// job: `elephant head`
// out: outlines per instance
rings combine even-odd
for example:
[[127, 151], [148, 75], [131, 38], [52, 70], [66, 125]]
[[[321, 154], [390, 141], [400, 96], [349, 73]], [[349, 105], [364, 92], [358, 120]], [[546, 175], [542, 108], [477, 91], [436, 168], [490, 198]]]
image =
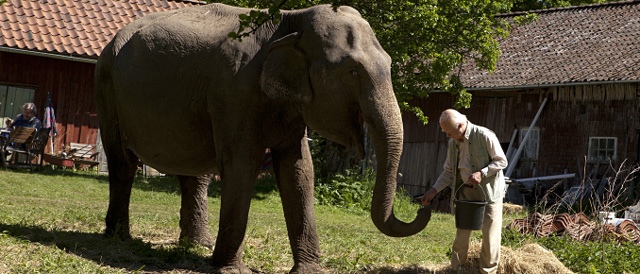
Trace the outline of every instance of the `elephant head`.
[[[283, 14], [283, 28], [289, 26], [286, 21], [307, 22], [297, 28], [286, 30], [289, 34], [283, 36], [272, 43], [268, 49], [261, 73], [261, 89], [272, 99], [292, 98], [298, 104], [305, 122], [308, 126], [329, 140], [351, 147], [362, 157], [364, 153], [363, 122], [369, 126], [377, 158], [377, 177], [373, 194], [371, 214], [374, 223], [380, 231], [387, 235], [397, 237], [410, 236], [424, 229], [430, 218], [430, 209], [420, 210], [415, 220], [408, 224], [397, 219], [392, 212], [396, 187], [396, 176], [403, 145], [403, 129], [401, 115], [391, 82], [391, 58], [382, 48], [369, 25], [355, 9], [348, 7], [333, 8], [326, 5], [299, 12]], [[300, 17], [307, 17], [306, 20], [295, 20]]]

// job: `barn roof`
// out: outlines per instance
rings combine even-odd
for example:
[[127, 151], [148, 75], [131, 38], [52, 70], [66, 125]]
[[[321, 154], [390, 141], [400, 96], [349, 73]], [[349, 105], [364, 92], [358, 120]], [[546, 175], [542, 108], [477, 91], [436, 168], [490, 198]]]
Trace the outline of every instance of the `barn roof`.
[[94, 61], [99, 55], [104, 46], [109, 42], [119, 29], [131, 22], [149, 13], [175, 9], [205, 3], [202, 1], [186, 0], [34, 0], [9, 0], [0, 6], [0, 51], [18, 52], [28, 54], [40, 54], [53, 57], [75, 58], [81, 61]]
[[[502, 53], [492, 74], [476, 68], [472, 62], [465, 65], [462, 80], [465, 87], [473, 89], [514, 88], [529, 86], [548, 86], [574, 84], [611, 82], [640, 82], [640, 0], [584, 6], [532, 11], [538, 14], [538, 20], [530, 24], [515, 27], [507, 38], [499, 41]], [[523, 13], [513, 13], [498, 16], [510, 19]]]

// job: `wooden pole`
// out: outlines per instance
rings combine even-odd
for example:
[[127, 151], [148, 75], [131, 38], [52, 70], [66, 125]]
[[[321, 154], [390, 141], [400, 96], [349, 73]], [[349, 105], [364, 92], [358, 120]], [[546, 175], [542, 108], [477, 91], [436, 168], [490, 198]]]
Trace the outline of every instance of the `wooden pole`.
[[546, 104], [548, 98], [545, 98], [542, 103], [529, 128], [518, 149], [513, 157], [513, 158], [508, 164], [507, 170], [505, 174], [506, 177], [510, 177], [513, 172], [524, 147], [532, 130], [538, 119], [543, 109]]
[[517, 135], [517, 129], [514, 129], [514, 131], [511, 138], [506, 154], [507, 160], [510, 160], [512, 157], [513, 150], [515, 139]]

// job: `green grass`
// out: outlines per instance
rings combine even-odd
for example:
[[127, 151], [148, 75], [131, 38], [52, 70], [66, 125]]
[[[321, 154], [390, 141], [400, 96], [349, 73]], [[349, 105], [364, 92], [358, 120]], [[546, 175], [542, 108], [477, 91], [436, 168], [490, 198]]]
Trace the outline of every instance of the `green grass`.
[[[180, 199], [178, 183], [174, 177], [137, 177], [133, 189], [130, 209], [132, 241], [123, 241], [102, 235], [109, 197], [107, 177], [89, 173], [45, 169], [36, 173], [0, 170], [0, 273], [208, 273], [212, 271], [209, 262], [212, 250], [202, 247], [177, 244]], [[453, 217], [447, 214], [434, 213], [427, 229], [411, 237], [395, 238], [385, 236], [374, 227], [367, 212], [349, 203], [340, 206], [316, 204], [316, 220], [321, 250], [321, 264], [329, 273], [430, 273], [434, 265], [446, 263], [455, 232]], [[272, 181], [268, 179], [259, 181], [252, 204], [244, 247], [244, 263], [255, 271], [262, 273], [287, 273], [293, 264], [281, 203]], [[217, 235], [220, 191], [219, 183], [213, 182], [209, 192], [209, 219], [212, 235]], [[409, 221], [415, 217], [417, 207], [409, 202], [408, 198], [397, 198], [395, 212], [400, 220]], [[546, 245], [571, 264], [570, 253], [577, 245]], [[504, 245], [514, 245], [525, 240], [508, 234]], [[504, 215], [504, 226], [522, 215]], [[478, 240], [481, 234], [475, 231], [471, 236]]]
[[[0, 170], [0, 273], [136, 273], [205, 273], [211, 271], [209, 264], [210, 250], [203, 247], [184, 246], [177, 243], [180, 199], [177, 181], [171, 177], [136, 178], [131, 201], [131, 230], [134, 240], [126, 242], [103, 236], [104, 220], [108, 204], [108, 183], [106, 177], [93, 174], [46, 169], [36, 173]], [[406, 238], [393, 238], [385, 236], [376, 229], [366, 211], [316, 205], [316, 217], [322, 255], [321, 263], [329, 272], [342, 273], [400, 267], [421, 266], [448, 262], [447, 254], [454, 235], [453, 218], [445, 214], [434, 214], [428, 228], [417, 235]], [[277, 192], [263, 186], [259, 188], [252, 203], [244, 250], [244, 261], [252, 269], [267, 273], [287, 273], [293, 264], [281, 203]], [[219, 183], [212, 183], [209, 201], [211, 230], [213, 235], [217, 234], [219, 205]], [[396, 210], [398, 217], [409, 221], [416, 213], [407, 202], [398, 202], [407, 204]]]

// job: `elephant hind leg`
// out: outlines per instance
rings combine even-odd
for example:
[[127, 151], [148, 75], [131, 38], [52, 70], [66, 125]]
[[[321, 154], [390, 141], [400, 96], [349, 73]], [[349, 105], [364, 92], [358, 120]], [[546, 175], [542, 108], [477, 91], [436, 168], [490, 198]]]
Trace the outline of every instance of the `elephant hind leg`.
[[181, 194], [180, 225], [181, 232], [180, 235], [180, 241], [185, 241], [192, 244], [197, 244], [212, 247], [214, 243], [213, 238], [209, 230], [208, 215], [208, 187], [212, 179], [213, 175], [205, 175], [197, 177], [187, 176], [177, 176], [180, 184]]
[[109, 236], [117, 236], [123, 239], [130, 239], [129, 216], [129, 209], [132, 185], [137, 168], [137, 163], [138, 159], [129, 151], [122, 153], [110, 153], [105, 144], [105, 153], [107, 154], [109, 175], [109, 206], [106, 218], [106, 228], [105, 233]]
[[[123, 239], [130, 239], [129, 214], [129, 210], [131, 191], [135, 174], [137, 170], [139, 159], [129, 150], [123, 148], [122, 141], [119, 136], [119, 131], [115, 122], [104, 121], [104, 116], [101, 121], [101, 137], [103, 142], [105, 154], [107, 158], [109, 175], [109, 206], [106, 217], [106, 227], [105, 234], [109, 236], [117, 236]], [[112, 121], [118, 120], [113, 117]]]

